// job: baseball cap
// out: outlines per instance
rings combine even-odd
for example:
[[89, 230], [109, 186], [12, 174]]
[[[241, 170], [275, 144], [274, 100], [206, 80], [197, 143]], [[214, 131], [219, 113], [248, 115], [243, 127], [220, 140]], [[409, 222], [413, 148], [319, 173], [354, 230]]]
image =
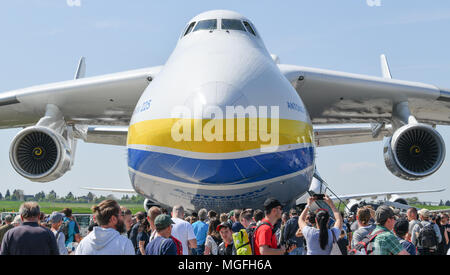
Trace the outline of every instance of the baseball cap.
[[283, 206], [277, 199], [273, 198], [268, 198], [264, 203], [264, 209], [267, 211], [269, 211], [274, 208], [278, 206], [284, 207]]
[[228, 214], [228, 218], [230, 219], [233, 215], [234, 217], [234, 210], [230, 211]]
[[54, 223], [58, 223], [63, 220], [63, 214], [59, 212], [56, 212], [56, 211], [52, 213], [49, 218], [49, 222], [53, 224]]
[[222, 223], [218, 225], [216, 231], [217, 231], [219, 232], [222, 227], [226, 227], [230, 229], [231, 229], [231, 225], [227, 222], [222, 222]]
[[390, 207], [386, 205], [381, 205], [383, 206], [378, 207], [375, 213], [375, 221], [379, 224], [385, 224], [385, 223], [388, 219], [393, 217], [395, 216], [393, 211]]
[[419, 209], [418, 214], [426, 218], [429, 218], [430, 214], [430, 211], [427, 209], [424, 208], [420, 210]]
[[157, 230], [162, 230], [168, 227], [172, 224], [175, 224], [172, 220], [170, 216], [166, 214], [161, 214], [156, 217], [155, 222], [154, 221]]

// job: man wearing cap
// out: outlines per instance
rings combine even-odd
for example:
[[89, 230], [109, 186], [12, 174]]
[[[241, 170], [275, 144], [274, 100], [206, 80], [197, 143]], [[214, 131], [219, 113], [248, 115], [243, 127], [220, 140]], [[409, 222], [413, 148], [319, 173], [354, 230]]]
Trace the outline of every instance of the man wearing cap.
[[63, 218], [63, 214], [55, 211], [51, 215], [50, 214], [49, 221], [51, 225], [51, 230], [55, 236], [57, 243], [60, 255], [68, 255], [68, 251], [65, 245], [65, 237], [63, 232], [59, 231], [60, 228], [62, 224]]
[[376, 210], [375, 215], [375, 220], [377, 225], [371, 234], [371, 236], [378, 234], [375, 238], [373, 242], [374, 252], [373, 250], [373, 255], [410, 255], [402, 246], [396, 236], [392, 233], [395, 223], [395, 216], [393, 210], [389, 206], [383, 205]]
[[219, 225], [218, 224], [217, 230], [219, 233], [223, 241], [219, 246], [218, 249], [218, 255], [235, 255], [237, 254], [236, 249], [234, 245], [233, 238], [232, 233], [233, 235], [232, 228], [228, 222], [224, 222]]
[[172, 225], [175, 224], [172, 220], [170, 216], [165, 214], [160, 214], [162, 215], [157, 216], [154, 223], [156, 228], [156, 235], [155, 239], [148, 244], [145, 250], [146, 255], [177, 255], [177, 248], [175, 242], [171, 239], [172, 229]]
[[1, 247], [1, 243], [6, 232], [15, 227], [12, 225], [13, 217], [11, 215], [7, 215], [5, 218], [5, 225], [1, 226], [0, 229], [0, 245]]
[[[287, 252], [283, 244], [280, 249], [278, 246], [276, 236], [274, 230], [274, 226], [281, 217], [282, 213], [282, 206], [280, 202], [274, 198], [268, 198], [264, 203], [265, 217], [258, 226], [255, 231], [254, 242], [254, 255], [282, 255]], [[292, 246], [292, 250], [296, 248], [296, 246]]]
[[[437, 252], [437, 244], [441, 242], [442, 238], [438, 225], [430, 221], [430, 211], [427, 209], [422, 209], [418, 211], [420, 222], [421, 223], [417, 223], [414, 227], [411, 234], [411, 241], [417, 248], [419, 255], [435, 255]], [[427, 226], [432, 226], [435, 233], [436, 239], [436, 247], [425, 247], [423, 246], [419, 237], [420, 231]]]

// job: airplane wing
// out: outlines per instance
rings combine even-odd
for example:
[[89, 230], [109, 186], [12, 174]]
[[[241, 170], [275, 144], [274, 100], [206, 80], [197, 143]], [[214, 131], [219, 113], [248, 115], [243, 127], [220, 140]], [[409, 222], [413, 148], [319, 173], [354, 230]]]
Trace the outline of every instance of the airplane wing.
[[58, 106], [68, 125], [103, 125], [128, 126], [137, 102], [144, 90], [148, 85], [161, 70], [161, 66], [87, 78], [83, 78], [85, 69], [83, 58], [80, 63], [74, 80], [42, 85], [0, 93], [0, 129], [23, 127], [36, 124], [46, 113], [46, 105], [51, 104]]
[[383, 77], [377, 77], [339, 72], [335, 71], [280, 64], [279, 69], [291, 83], [301, 97], [307, 108], [313, 124], [376, 123], [391, 123], [395, 105], [401, 102], [408, 102], [411, 112], [419, 122], [435, 125], [437, 124], [450, 125], [450, 90], [442, 89], [436, 86], [415, 82], [396, 80], [390, 78], [390, 72], [386, 61], [382, 59]]
[[93, 191], [102, 191], [118, 193], [124, 193], [137, 194], [137, 192], [135, 190], [131, 189], [122, 189], [108, 188], [104, 188], [86, 187], [82, 187], [81, 189]]
[[412, 191], [407, 191], [387, 192], [367, 193], [359, 194], [339, 195], [329, 197], [333, 200], [338, 200], [338, 198], [342, 200], [348, 200], [352, 199], [356, 200], [360, 200], [364, 198], [370, 198], [375, 199], [379, 196], [387, 196], [389, 197], [395, 195], [407, 195], [429, 193], [441, 192], [446, 190], [445, 188], [443, 189], [428, 190]]

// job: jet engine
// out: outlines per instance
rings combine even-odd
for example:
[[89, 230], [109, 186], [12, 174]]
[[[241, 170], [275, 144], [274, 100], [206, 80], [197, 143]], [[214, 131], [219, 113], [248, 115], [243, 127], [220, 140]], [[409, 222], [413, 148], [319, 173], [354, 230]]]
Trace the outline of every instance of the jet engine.
[[394, 132], [393, 136], [386, 140], [384, 148], [384, 157], [387, 168], [395, 175], [400, 178], [408, 180], [418, 180], [428, 176], [436, 172], [441, 166], [445, 158], [445, 144], [440, 134], [429, 125], [418, 123], [404, 125]]
[[154, 206], [160, 207], [160, 205], [148, 199], [145, 199], [144, 202], [144, 208], [147, 213], [149, 209]]
[[71, 150], [65, 138], [57, 132], [49, 128], [40, 126], [33, 126], [25, 129], [18, 133], [12, 142], [10, 149], [10, 161], [14, 169], [22, 176], [32, 181], [39, 182], [47, 182], [55, 180], [59, 178], [71, 169]]
[[408, 205], [408, 203], [405, 198], [401, 197], [398, 195], [392, 195], [392, 196], [389, 200], [390, 202], [394, 202], [406, 205]]

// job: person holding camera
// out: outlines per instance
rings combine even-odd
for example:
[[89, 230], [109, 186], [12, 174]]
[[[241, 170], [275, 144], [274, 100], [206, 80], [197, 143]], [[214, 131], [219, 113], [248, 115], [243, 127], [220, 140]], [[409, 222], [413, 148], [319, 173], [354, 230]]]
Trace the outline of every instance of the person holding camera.
[[334, 215], [335, 222], [333, 228], [329, 229], [328, 226], [330, 218], [328, 211], [324, 210], [319, 210], [316, 214], [316, 226], [314, 227], [307, 225], [306, 217], [311, 205], [318, 199], [313, 197], [308, 198], [307, 204], [300, 216], [298, 220], [299, 227], [305, 239], [308, 248], [307, 255], [330, 255], [333, 245], [333, 241], [338, 239], [341, 232], [343, 221], [342, 217], [331, 199], [325, 195], [324, 200], [330, 207]]

